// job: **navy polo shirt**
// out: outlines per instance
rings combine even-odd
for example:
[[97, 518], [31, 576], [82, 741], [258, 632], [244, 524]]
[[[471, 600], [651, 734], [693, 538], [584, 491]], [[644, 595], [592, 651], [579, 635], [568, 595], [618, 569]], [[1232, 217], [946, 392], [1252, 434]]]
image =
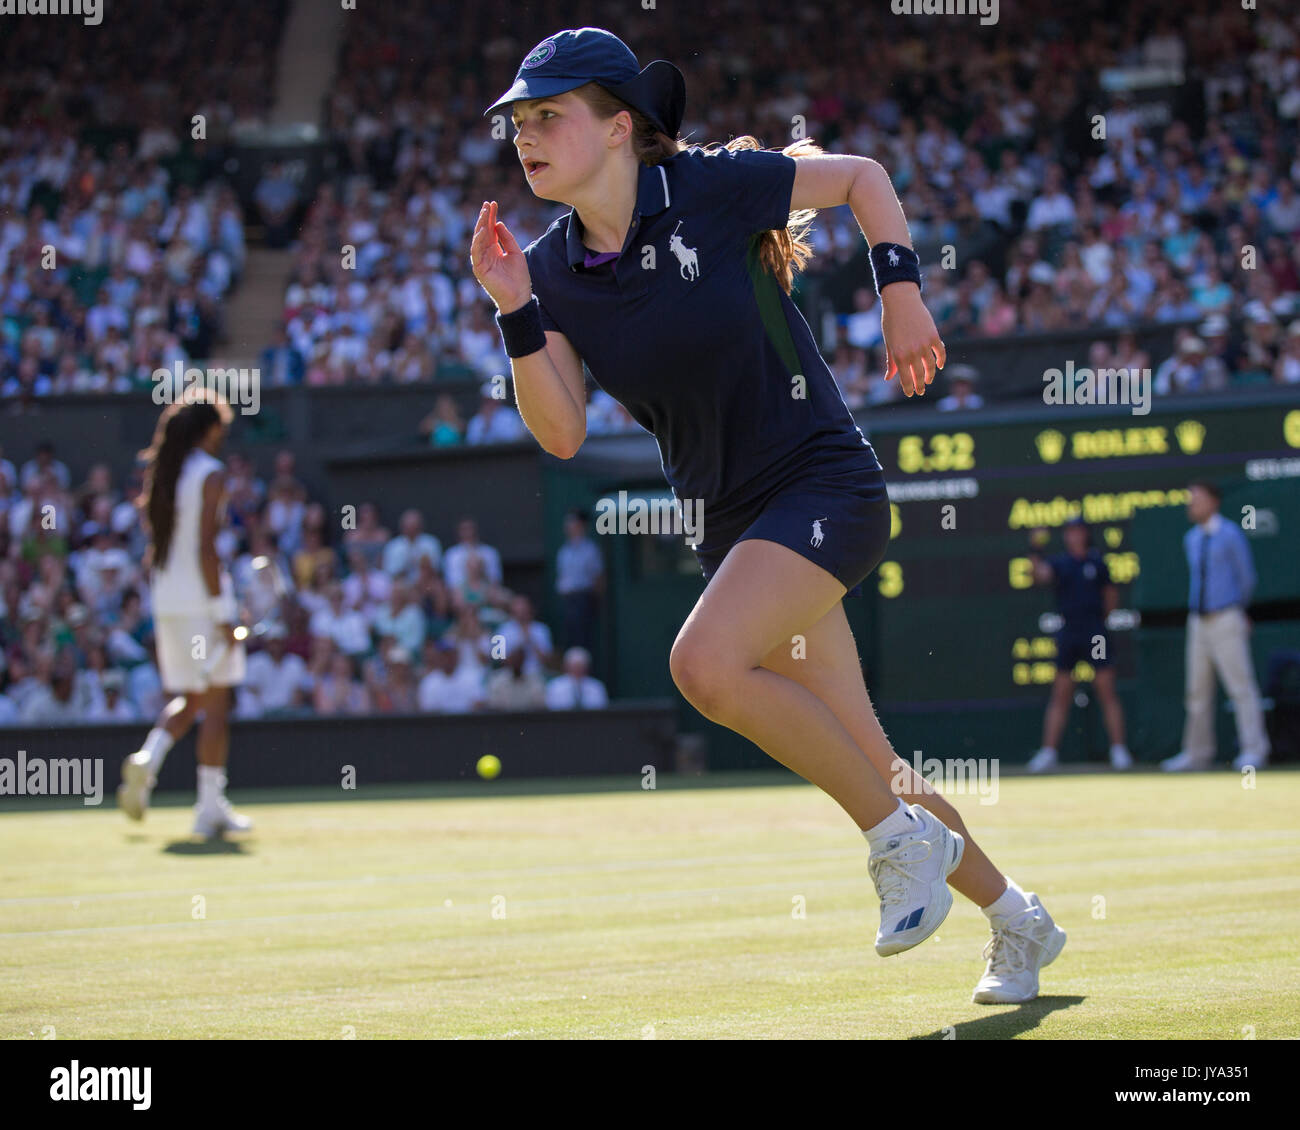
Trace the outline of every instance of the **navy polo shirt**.
[[1083, 558], [1078, 559], [1067, 553], [1049, 558], [1054, 577], [1058, 610], [1064, 621], [1064, 631], [1095, 627], [1104, 623], [1103, 588], [1111, 583], [1109, 571], [1101, 554], [1095, 549], [1089, 549]]
[[635, 212], [622, 250], [606, 262], [592, 262], [575, 209], [558, 219], [524, 250], [545, 329], [565, 334], [598, 384], [658, 440], [664, 474], [677, 499], [702, 499], [707, 520], [720, 522], [784, 479], [826, 459], [879, 470], [875, 453], [855, 422], [801, 312], [757, 259], [758, 234], [788, 224], [796, 161], [774, 150], [708, 151], [692, 146], [657, 166], [640, 166]]

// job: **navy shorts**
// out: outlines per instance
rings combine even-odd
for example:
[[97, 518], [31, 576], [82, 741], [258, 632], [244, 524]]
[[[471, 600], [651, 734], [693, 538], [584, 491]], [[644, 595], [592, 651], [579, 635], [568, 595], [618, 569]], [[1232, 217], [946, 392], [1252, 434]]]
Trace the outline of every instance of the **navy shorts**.
[[707, 508], [703, 514], [704, 539], [695, 551], [707, 584], [735, 542], [757, 538], [772, 541], [787, 547], [826, 569], [847, 587], [846, 596], [862, 596], [862, 583], [884, 558], [890, 538], [892, 518], [883, 472], [879, 467], [865, 467], [858, 461], [852, 464], [830, 463], [801, 472], [723, 523], [710, 525]]
[[[1074, 628], [1061, 629], [1056, 635], [1057, 653], [1057, 671], [1070, 671], [1081, 660], [1096, 668], [1111, 666], [1110, 651], [1110, 641], [1103, 625], [1099, 624], [1094, 627]], [[1093, 641], [1095, 635], [1103, 636], [1104, 643], [1103, 658], [1092, 659]]]

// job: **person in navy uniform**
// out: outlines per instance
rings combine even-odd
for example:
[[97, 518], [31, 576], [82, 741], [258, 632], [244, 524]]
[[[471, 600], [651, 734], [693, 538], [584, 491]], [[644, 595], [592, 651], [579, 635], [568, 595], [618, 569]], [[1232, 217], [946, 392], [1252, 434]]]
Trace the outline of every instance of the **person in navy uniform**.
[[707, 585], [670, 649], [669, 668], [679, 690], [703, 715], [740, 733], [836, 799], [863, 832], [882, 912], [875, 948], [883, 957], [912, 948], [934, 933], [952, 905], [949, 883], [986, 911], [993, 931], [989, 962], [974, 999], [992, 1004], [1031, 999], [1038, 992], [1038, 970], [1058, 954], [1066, 939], [1037, 898], [1008, 880], [976, 845], [957, 811], [895, 753], [874, 715], [841, 599], [855, 594], [886, 552], [892, 524], [883, 471], [872, 447], [854, 421], [791, 294], [794, 274], [812, 254], [806, 235], [817, 209], [849, 205], [870, 243], [888, 359], [886, 380], [897, 378], [907, 396], [922, 396], [947, 356], [921, 295], [921, 276], [904, 215], [885, 169], [865, 156], [827, 155], [807, 139], [771, 152], [746, 135], [722, 147], [689, 145], [679, 137], [686, 96], [683, 74], [663, 59], [641, 68], [629, 47], [606, 30], [584, 26], [550, 35], [526, 55], [511, 86], [484, 114], [509, 115], [524, 176], [535, 195], [572, 208], [522, 250], [489, 200], [483, 204], [469, 250], [474, 275], [495, 304], [521, 417], [544, 450], [560, 458], [572, 458], [586, 437], [584, 363], [595, 381], [656, 439], [674, 499], [703, 508], [694, 547]]
[[1035, 546], [1030, 552], [1036, 584], [1053, 584], [1061, 626], [1056, 635], [1056, 675], [1044, 719], [1042, 745], [1027, 765], [1030, 772], [1040, 773], [1055, 769], [1059, 762], [1058, 746], [1070, 709], [1075, 684], [1074, 669], [1081, 660], [1094, 668], [1093, 684], [1102, 707], [1104, 722], [1111, 742], [1109, 758], [1112, 769], [1124, 770], [1132, 767], [1132, 758], [1126, 746], [1124, 712], [1117, 693], [1106, 619], [1117, 605], [1118, 593], [1101, 553], [1092, 547], [1088, 524], [1078, 516], [1066, 522], [1063, 532], [1065, 552], [1044, 559]]

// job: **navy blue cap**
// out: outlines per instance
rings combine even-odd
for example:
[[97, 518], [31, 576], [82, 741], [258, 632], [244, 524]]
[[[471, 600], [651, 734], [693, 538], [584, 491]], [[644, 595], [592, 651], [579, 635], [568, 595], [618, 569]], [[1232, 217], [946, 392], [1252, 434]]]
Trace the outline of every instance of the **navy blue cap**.
[[676, 139], [685, 110], [685, 80], [678, 68], [664, 60], [656, 60], [641, 69], [633, 52], [616, 35], [597, 27], [566, 29], [544, 39], [527, 54], [518, 71], [513, 85], [484, 112], [484, 116], [511, 102], [556, 96], [593, 81], [644, 114], [658, 129]]

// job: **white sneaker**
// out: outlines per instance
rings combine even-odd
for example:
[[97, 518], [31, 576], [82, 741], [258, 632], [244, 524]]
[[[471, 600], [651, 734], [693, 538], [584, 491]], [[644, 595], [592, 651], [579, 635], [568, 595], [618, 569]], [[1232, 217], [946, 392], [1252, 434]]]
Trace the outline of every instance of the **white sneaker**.
[[203, 807], [196, 805], [193, 834], [209, 840], [226, 832], [246, 832], [252, 830], [253, 822], [250, 818], [235, 812], [225, 797], [221, 796], [215, 802]]
[[1160, 763], [1161, 769], [1166, 772], [1185, 772], [1209, 770], [1212, 766], [1212, 758], [1194, 757], [1185, 750], [1178, 754], [1164, 760]]
[[990, 1004], [1023, 1003], [1037, 998], [1039, 990], [1039, 971], [1059, 955], [1067, 940], [1066, 932], [1055, 924], [1036, 894], [1028, 893], [1029, 907], [1015, 914], [992, 922], [993, 933], [982, 954], [988, 961], [985, 972], [975, 988], [972, 1002]]
[[869, 870], [881, 901], [881, 920], [875, 943], [877, 954], [888, 956], [914, 947], [930, 936], [947, 916], [953, 901], [946, 878], [960, 863], [964, 850], [964, 837], [952, 831], [920, 805], [910, 805], [910, 810], [919, 823], [915, 830], [890, 838], [884, 847], [870, 853]]
[[1116, 771], [1125, 771], [1131, 769], [1133, 765], [1133, 759], [1126, 747], [1114, 747], [1110, 750], [1109, 757], [1111, 768]]
[[1055, 749], [1043, 748], [1029, 760], [1027, 767], [1029, 773], [1040, 773], [1047, 772], [1057, 769], [1059, 762], [1059, 754]]
[[1240, 753], [1232, 760], [1233, 769], [1241, 770], [1248, 767], [1258, 769], [1267, 767], [1269, 754], [1265, 753]]
[[128, 756], [122, 764], [121, 773], [122, 782], [116, 792], [118, 805], [131, 820], [141, 821], [148, 807], [151, 791], [156, 783], [150, 768], [150, 756], [145, 750], [139, 750]]

